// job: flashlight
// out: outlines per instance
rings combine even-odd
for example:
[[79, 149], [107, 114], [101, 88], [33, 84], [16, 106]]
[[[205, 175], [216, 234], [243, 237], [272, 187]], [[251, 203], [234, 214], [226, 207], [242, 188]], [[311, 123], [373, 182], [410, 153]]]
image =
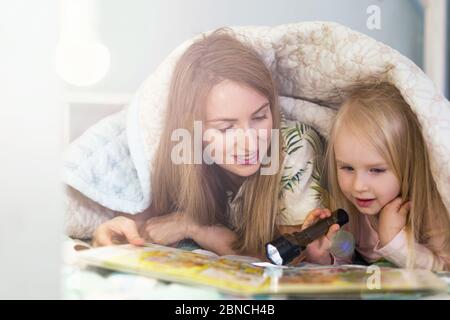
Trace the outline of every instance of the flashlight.
[[330, 217], [326, 218], [299, 232], [296, 232], [292, 234], [285, 234], [271, 242], [266, 244], [266, 256], [274, 265], [285, 265], [292, 261], [296, 257], [305, 249], [308, 244], [326, 234], [330, 226], [334, 224], [339, 224], [340, 228], [350, 220], [345, 210], [339, 209], [332, 213]]

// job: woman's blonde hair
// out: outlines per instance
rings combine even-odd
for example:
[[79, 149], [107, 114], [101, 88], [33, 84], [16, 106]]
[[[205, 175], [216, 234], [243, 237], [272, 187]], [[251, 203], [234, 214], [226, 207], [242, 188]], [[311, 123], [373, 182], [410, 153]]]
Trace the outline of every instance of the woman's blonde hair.
[[431, 170], [428, 152], [419, 121], [396, 87], [386, 82], [369, 80], [351, 88], [348, 93], [348, 97], [337, 114], [331, 129], [328, 147], [326, 154], [326, 163], [323, 178], [330, 195], [329, 201], [332, 209], [345, 208], [351, 213], [352, 221], [350, 228], [354, 230], [358, 223], [358, 212], [355, 206], [345, 198], [338, 184], [334, 145], [337, 135], [344, 127], [354, 134], [364, 139], [375, 148], [385, 160], [393, 171], [399, 181], [401, 197], [404, 201], [411, 200], [411, 206], [405, 228], [408, 234], [409, 243], [408, 266], [412, 267], [414, 263], [414, 252], [412, 248], [412, 240], [427, 246], [433, 251], [446, 259], [448, 266], [448, 256], [450, 252], [450, 221], [448, 212], [439, 193]]
[[[174, 129], [185, 128], [193, 135], [193, 121], [205, 121], [205, 103], [210, 90], [216, 85], [225, 80], [233, 81], [256, 90], [268, 98], [273, 118], [273, 129], [280, 129], [280, 114], [275, 83], [268, 69], [255, 51], [250, 47], [237, 40], [229, 29], [220, 29], [195, 42], [184, 52], [178, 61], [172, 75], [168, 99], [167, 112], [164, 128], [155, 162], [152, 177], [153, 195], [155, 210], [160, 214], [166, 214], [175, 211], [182, 211], [201, 225], [223, 224], [234, 229], [238, 237], [233, 248], [241, 253], [258, 255], [263, 252], [264, 244], [272, 240], [276, 232], [275, 225], [280, 189], [280, 170], [275, 175], [262, 175], [258, 172], [246, 179], [243, 200], [239, 208], [238, 223], [231, 225], [228, 215], [227, 190], [237, 191], [237, 187], [233, 183], [228, 174], [216, 164], [184, 164], [176, 165], [171, 162], [171, 151], [174, 145], [170, 138]], [[283, 160], [281, 150], [274, 150], [280, 155], [280, 164]]]

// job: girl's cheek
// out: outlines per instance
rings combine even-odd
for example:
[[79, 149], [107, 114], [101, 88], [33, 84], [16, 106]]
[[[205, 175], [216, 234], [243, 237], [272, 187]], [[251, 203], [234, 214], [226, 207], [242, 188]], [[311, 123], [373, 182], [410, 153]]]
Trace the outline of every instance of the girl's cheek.
[[385, 179], [384, 179], [378, 182], [377, 189], [382, 197], [384, 203], [386, 204], [394, 199], [399, 196], [401, 189], [400, 184], [398, 180], [395, 175], [391, 174], [388, 174]]
[[338, 184], [342, 192], [346, 195], [348, 194], [346, 193], [351, 193], [351, 182], [349, 178], [343, 173], [339, 172], [338, 175]]

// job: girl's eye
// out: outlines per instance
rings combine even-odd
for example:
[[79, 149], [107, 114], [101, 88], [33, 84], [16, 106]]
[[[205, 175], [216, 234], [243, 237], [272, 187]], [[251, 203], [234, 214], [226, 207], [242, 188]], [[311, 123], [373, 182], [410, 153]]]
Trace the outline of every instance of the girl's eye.
[[371, 171], [369, 172], [375, 173], [377, 174], [382, 173], [386, 171], [386, 169], [377, 168], [373, 168], [369, 170]]
[[353, 168], [349, 166], [341, 166], [340, 169], [345, 171], [349, 171], [349, 172], [353, 171]]

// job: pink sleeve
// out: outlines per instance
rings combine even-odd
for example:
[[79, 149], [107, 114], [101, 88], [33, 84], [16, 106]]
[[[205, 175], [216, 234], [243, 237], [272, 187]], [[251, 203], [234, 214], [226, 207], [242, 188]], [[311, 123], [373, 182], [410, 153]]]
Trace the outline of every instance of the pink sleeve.
[[[378, 242], [374, 249], [374, 251], [393, 263], [400, 267], [407, 267], [408, 246], [407, 235], [404, 229], [398, 233], [388, 244], [381, 248], [379, 248], [380, 243]], [[441, 271], [445, 269], [445, 262], [443, 258], [435, 255], [432, 251], [423, 245], [414, 242], [415, 260], [414, 268], [425, 269], [435, 271]]]

